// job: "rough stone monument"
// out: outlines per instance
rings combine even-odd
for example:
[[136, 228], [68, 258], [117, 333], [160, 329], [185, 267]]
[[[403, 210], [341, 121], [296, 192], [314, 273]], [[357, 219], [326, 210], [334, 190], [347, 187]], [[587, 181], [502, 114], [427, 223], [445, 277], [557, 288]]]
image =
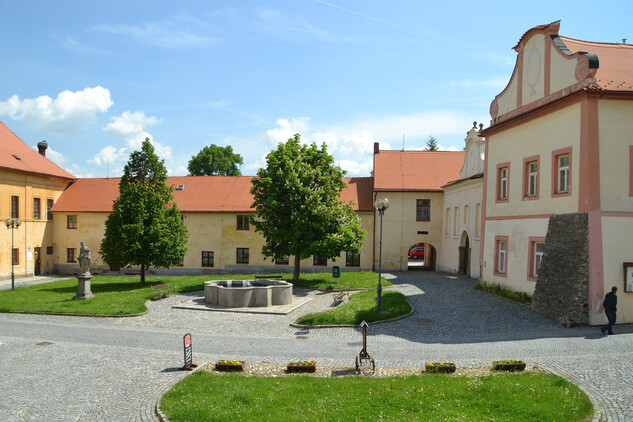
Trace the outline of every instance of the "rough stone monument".
[[78, 279], [78, 290], [77, 295], [72, 299], [79, 300], [92, 299], [94, 296], [91, 291], [91, 281], [92, 275], [90, 272], [91, 259], [90, 254], [90, 250], [82, 241], [80, 244], [80, 253], [78, 259], [80, 267], [80, 272], [77, 277]]

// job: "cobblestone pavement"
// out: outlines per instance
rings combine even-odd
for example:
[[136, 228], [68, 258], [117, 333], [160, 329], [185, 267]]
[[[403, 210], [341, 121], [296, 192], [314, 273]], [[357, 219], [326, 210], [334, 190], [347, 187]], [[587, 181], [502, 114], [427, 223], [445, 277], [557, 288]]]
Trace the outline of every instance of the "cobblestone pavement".
[[[329, 308], [334, 296], [330, 293], [295, 289], [295, 295], [312, 296], [312, 301], [288, 315], [243, 314], [199, 311], [171, 308], [174, 304], [190, 300], [200, 294], [177, 295], [149, 303], [150, 312], [139, 317], [117, 318], [95, 318], [39, 315], [0, 314], [0, 420], [33, 421], [155, 421], [155, 409], [161, 395], [186, 374], [176, 369], [183, 364], [182, 336], [192, 332], [194, 362], [199, 364], [220, 359], [239, 359], [255, 363], [284, 364], [292, 360], [316, 360], [322, 366], [352, 366], [362, 344], [362, 333], [355, 327], [316, 329], [293, 328], [289, 325], [301, 315]], [[422, 368], [427, 361], [452, 360], [459, 366], [486, 366], [499, 359], [520, 359], [573, 380], [589, 395], [596, 409], [595, 421], [633, 421], [633, 325], [617, 325], [614, 336], [603, 337], [597, 327], [562, 328], [522, 305], [472, 289], [473, 280], [429, 272], [395, 273], [392, 287], [406, 294], [416, 311], [409, 317], [388, 323], [371, 324], [368, 330], [368, 351], [376, 360], [378, 366], [411, 367]]]

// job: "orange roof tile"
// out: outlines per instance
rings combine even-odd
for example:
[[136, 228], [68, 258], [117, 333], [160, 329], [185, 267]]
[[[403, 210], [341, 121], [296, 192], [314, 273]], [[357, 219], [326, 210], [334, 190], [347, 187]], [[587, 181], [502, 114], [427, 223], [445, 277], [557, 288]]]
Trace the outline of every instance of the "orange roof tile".
[[[182, 212], [252, 212], [251, 176], [185, 176], [181, 177], [169, 177], [167, 183], [175, 188], [179, 185], [184, 185], [184, 189], [173, 191], [175, 201]], [[113, 202], [118, 196], [119, 178], [78, 179], [65, 190], [51, 210], [53, 212], [111, 212]], [[347, 178], [348, 188], [342, 192], [341, 197], [346, 202], [351, 199], [357, 204], [354, 208], [358, 211], [372, 211], [372, 201], [371, 178]]]
[[599, 64], [595, 77], [598, 85], [601, 89], [616, 91], [633, 91], [633, 45], [629, 44], [607, 43], [593, 42], [578, 40], [561, 36], [560, 38], [572, 53], [576, 53], [581, 51], [597, 55]]
[[0, 168], [17, 171], [57, 177], [72, 180], [76, 178], [72, 175], [31, 148], [18, 137], [0, 121]]
[[449, 182], [458, 179], [465, 155], [463, 151], [456, 152], [450, 151], [381, 151], [374, 155], [374, 167], [375, 181], [374, 190], [379, 191], [441, 191], [443, 186]]

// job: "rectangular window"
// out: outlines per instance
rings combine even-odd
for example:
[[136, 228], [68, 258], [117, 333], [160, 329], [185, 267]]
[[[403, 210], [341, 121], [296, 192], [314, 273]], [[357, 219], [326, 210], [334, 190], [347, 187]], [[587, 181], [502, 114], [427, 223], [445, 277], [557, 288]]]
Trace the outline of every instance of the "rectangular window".
[[480, 237], [481, 223], [481, 204], [477, 202], [476, 206], [475, 227], [475, 237]]
[[459, 211], [459, 207], [454, 207], [453, 224], [453, 236], [456, 237], [458, 232]]
[[351, 267], [360, 267], [360, 253], [346, 252], [346, 266]]
[[289, 263], [289, 256], [287, 255], [280, 259], [276, 259], [275, 262], [276, 265], [288, 265]]
[[538, 199], [539, 195], [539, 178], [540, 156], [531, 156], [533, 157], [528, 157], [523, 160], [523, 199], [526, 200]]
[[464, 205], [464, 212], [463, 221], [464, 225], [467, 225], [468, 223], [468, 215], [469, 207], [468, 205]]
[[75, 248], [67, 248], [67, 262], [76, 262], [75, 259]]
[[507, 277], [508, 246], [508, 236], [495, 236], [495, 252], [494, 273], [498, 276]]
[[447, 207], [445, 213], [445, 220], [444, 225], [445, 223], [445, 236], [447, 236], [447, 238], [450, 234], [450, 207]]
[[569, 155], [564, 155], [559, 157], [558, 158], [558, 193], [564, 193], [569, 191]]
[[67, 229], [77, 229], [77, 215], [67, 215]]
[[237, 230], [249, 230], [249, 216], [247, 215], [238, 215], [237, 218]]
[[529, 246], [528, 269], [528, 275], [527, 279], [530, 281], [537, 281], [539, 269], [540, 267], [545, 249], [545, 237], [529, 237]]
[[33, 219], [36, 220], [40, 220], [40, 198], [33, 198]]
[[497, 195], [496, 202], [507, 202], [509, 197], [509, 172], [510, 164], [508, 163], [497, 164]]
[[430, 199], [416, 199], [416, 221], [430, 221]]
[[327, 266], [327, 260], [326, 258], [322, 258], [317, 255], [314, 255], [313, 258], [313, 265], [316, 266]]
[[19, 197], [17, 196], [11, 196], [11, 218], [19, 218]]
[[12, 264], [15, 265], [19, 265], [19, 248], [13, 248], [12, 251]]
[[249, 248], [237, 248], [237, 252], [236, 263], [241, 264], [248, 264], [249, 262]]
[[212, 251], [202, 251], [202, 261], [201, 266], [204, 267], [214, 267], [214, 252]]
[[52, 255], [53, 253], [53, 246], [47, 246], [46, 251], [47, 255]]
[[552, 196], [569, 196], [571, 193], [571, 160], [572, 156], [571, 151], [573, 150], [569, 147], [560, 150], [552, 151]]
[[55, 202], [51, 199], [47, 199], [47, 218], [48, 220], [52, 220], [53, 218], [51, 211], [50, 211], [54, 203]]

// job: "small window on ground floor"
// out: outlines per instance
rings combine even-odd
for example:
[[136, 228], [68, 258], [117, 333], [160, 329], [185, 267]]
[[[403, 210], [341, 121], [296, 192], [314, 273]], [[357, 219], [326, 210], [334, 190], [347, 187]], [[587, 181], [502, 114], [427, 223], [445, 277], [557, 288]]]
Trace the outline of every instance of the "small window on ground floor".
[[275, 262], [276, 265], [288, 265], [289, 263], [289, 256], [287, 255], [280, 259], [276, 259]]
[[76, 248], [67, 248], [67, 262], [76, 262], [75, 258], [75, 254]]
[[249, 262], [249, 248], [237, 248], [237, 252], [236, 263], [241, 264], [248, 264]]
[[314, 255], [313, 258], [313, 265], [316, 266], [327, 266], [327, 258], [323, 258], [318, 256], [319, 255]]
[[200, 264], [204, 267], [214, 267], [214, 252], [212, 251], [202, 251], [202, 264]]
[[13, 248], [12, 251], [12, 265], [19, 265], [19, 248]]
[[351, 267], [359, 267], [360, 265], [360, 253], [346, 252], [346, 266]]
[[47, 255], [52, 255], [53, 253], [53, 246], [48, 246], [47, 245], [46, 250]]

